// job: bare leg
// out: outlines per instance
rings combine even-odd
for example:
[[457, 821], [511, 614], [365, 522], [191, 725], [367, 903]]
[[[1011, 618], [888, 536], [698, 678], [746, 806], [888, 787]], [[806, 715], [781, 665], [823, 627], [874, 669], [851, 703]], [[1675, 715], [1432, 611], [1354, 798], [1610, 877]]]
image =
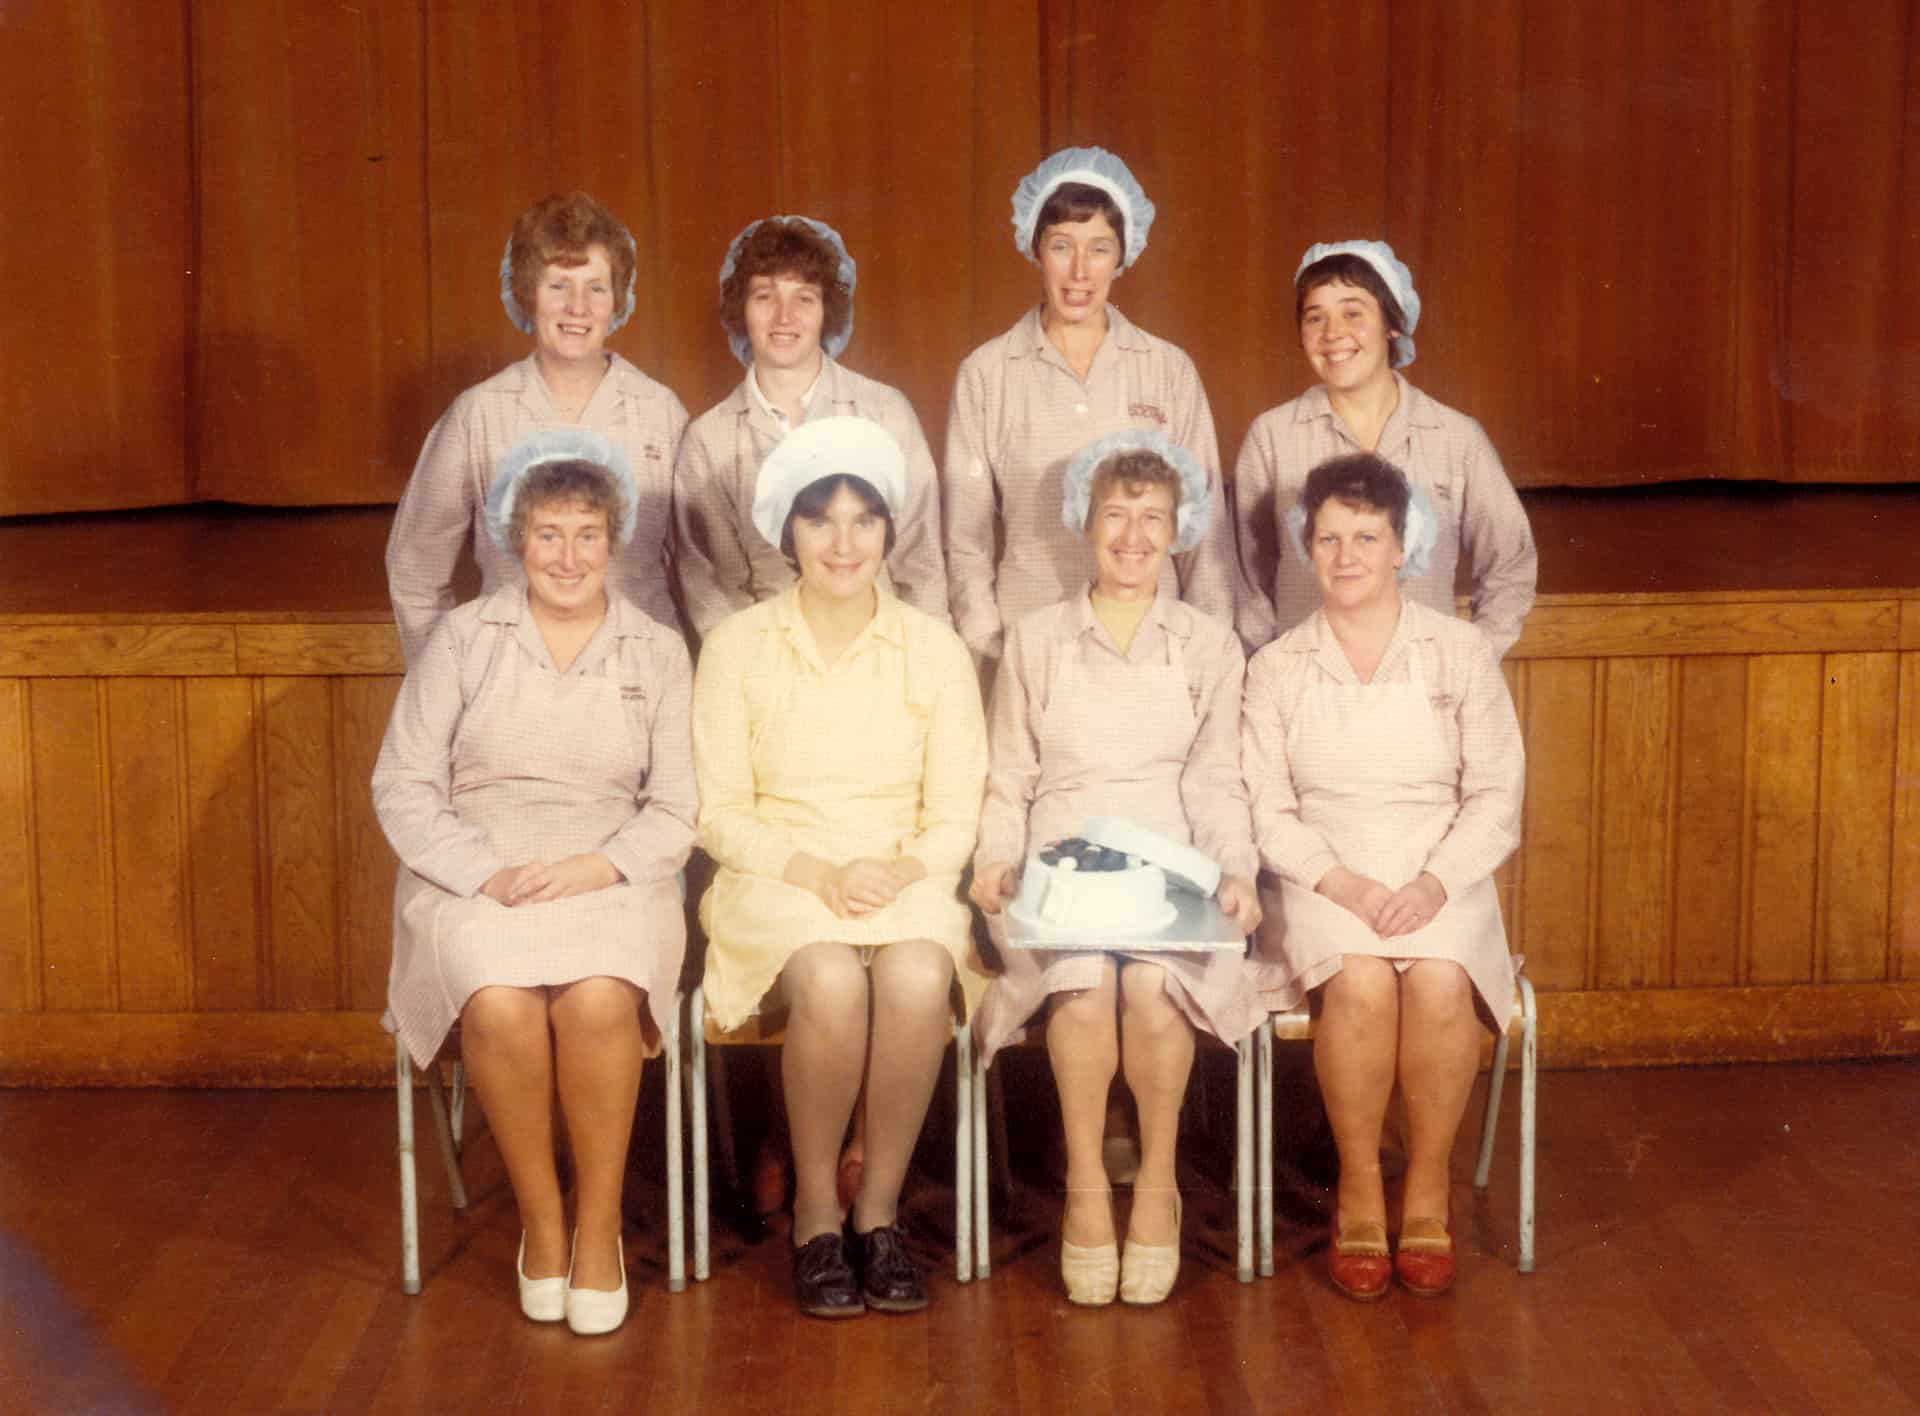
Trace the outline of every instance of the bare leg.
[[1342, 1221], [1385, 1220], [1385, 1200], [1379, 1160], [1380, 1133], [1394, 1082], [1399, 1029], [1399, 981], [1391, 962], [1367, 956], [1346, 955], [1342, 970], [1323, 987], [1320, 1017], [1315, 1030], [1314, 1060], [1340, 1160], [1337, 1204]]
[[483, 1104], [514, 1193], [526, 1239], [524, 1269], [529, 1278], [564, 1276], [568, 1267], [569, 1245], [562, 1197], [555, 1168], [552, 1100], [554, 1068], [545, 990], [494, 986], [480, 989], [470, 997], [461, 1014], [463, 1059]]
[[853, 1230], [862, 1234], [896, 1221], [899, 1196], [951, 1032], [952, 959], [946, 950], [926, 939], [895, 942], [877, 952], [871, 963], [872, 1007], [871, 1040], [865, 1094], [866, 1134], [864, 1168], [852, 1212]]
[[1180, 1111], [1195, 1052], [1194, 1029], [1165, 991], [1165, 970], [1158, 965], [1127, 961], [1120, 968], [1120, 1032], [1124, 1072], [1140, 1117], [1141, 1161], [1129, 1224], [1130, 1239], [1151, 1246], [1173, 1245], [1178, 1239], [1176, 1152]]
[[1047, 1025], [1047, 1047], [1059, 1097], [1067, 1156], [1067, 1193], [1062, 1233], [1064, 1241], [1082, 1247], [1095, 1247], [1115, 1242], [1110, 1188], [1102, 1153], [1108, 1095], [1119, 1061], [1118, 1017], [1116, 1012], [1117, 968], [1110, 956], [1104, 960], [1101, 981], [1095, 988], [1054, 997]]
[[838, 943], [816, 942], [801, 948], [782, 969], [781, 984], [790, 1012], [782, 1054], [782, 1077], [795, 1170], [795, 1197], [791, 1240], [796, 1247], [822, 1234], [838, 1232], [840, 1225], [835, 1182], [838, 1155], [866, 1064], [868, 1029], [868, 973], [852, 948]]
[[1402, 1215], [1443, 1220], [1448, 1217], [1449, 1171], [1452, 1148], [1478, 1068], [1482, 1028], [1474, 1011], [1471, 982], [1461, 966], [1446, 960], [1422, 960], [1400, 976], [1399, 1079], [1407, 1116], [1409, 1151]]
[[594, 976], [553, 990], [550, 1010], [555, 1036], [555, 1072], [575, 1163], [577, 1236], [573, 1259], [574, 1288], [614, 1291], [620, 1287], [621, 1192], [643, 1061], [643, 1035], [638, 1011], [643, 994], [624, 980]]

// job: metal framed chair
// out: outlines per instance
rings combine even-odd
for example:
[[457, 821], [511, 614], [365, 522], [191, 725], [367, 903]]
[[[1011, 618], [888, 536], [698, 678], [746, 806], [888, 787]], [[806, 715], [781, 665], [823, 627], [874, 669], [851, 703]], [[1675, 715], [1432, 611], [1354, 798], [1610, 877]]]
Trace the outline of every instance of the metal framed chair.
[[[709, 1278], [710, 1240], [710, 1194], [707, 1107], [708, 1046], [777, 1045], [784, 1039], [783, 1031], [756, 1018], [732, 1033], [719, 1029], [706, 1012], [703, 987], [697, 987], [688, 995], [685, 1029], [690, 1057], [686, 1078], [691, 1113], [693, 1276], [697, 1282]], [[958, 1282], [967, 1283], [973, 1278], [972, 1204], [973, 1148], [977, 1132], [978, 1110], [974, 1105], [972, 1040], [969, 1025], [957, 1015], [952, 1031], [955, 1050], [955, 1275]], [[732, 1145], [718, 1052], [715, 1057], [716, 1104], [726, 1147]]]
[[[1522, 1031], [1518, 1228], [1520, 1274], [1534, 1272], [1536, 1107], [1537, 1103], [1537, 1018], [1534, 988], [1524, 975], [1516, 974], [1515, 996], [1507, 1030], [1496, 1039], [1473, 1186], [1482, 1190], [1488, 1185], [1509, 1047], [1514, 1030]], [[1312, 1037], [1312, 1019], [1305, 1003], [1292, 1011], [1270, 1015], [1251, 1039], [1257, 1056], [1252, 1067], [1242, 1064], [1243, 1117], [1247, 1079], [1251, 1074], [1257, 1087], [1256, 1188], [1258, 1216], [1257, 1257], [1259, 1276], [1271, 1276], [1274, 1271], [1273, 1100], [1273, 1041], [1306, 1041]], [[1251, 1241], [1248, 1227], [1249, 1199], [1243, 1162], [1238, 1242], [1244, 1268]]]
[[[668, 1013], [669, 1035], [662, 1040], [666, 1066], [664, 1139], [667, 1165], [669, 1291], [678, 1293], [686, 1287], [686, 1274], [682, 1113], [683, 1062], [680, 1036], [683, 999], [676, 997]], [[411, 1060], [401, 1039], [395, 1034], [399, 1165], [402, 1219], [403, 1291], [414, 1296], [421, 1291], [413, 1110], [414, 1090]], [[444, 1095], [439, 1072], [440, 1056], [426, 1070], [429, 1108], [433, 1114], [456, 1214], [465, 1212], [468, 1202], [460, 1167], [465, 1090], [464, 1066], [459, 1060], [458, 1025], [441, 1048], [441, 1055], [453, 1054], [453, 1078], [450, 1103]]]

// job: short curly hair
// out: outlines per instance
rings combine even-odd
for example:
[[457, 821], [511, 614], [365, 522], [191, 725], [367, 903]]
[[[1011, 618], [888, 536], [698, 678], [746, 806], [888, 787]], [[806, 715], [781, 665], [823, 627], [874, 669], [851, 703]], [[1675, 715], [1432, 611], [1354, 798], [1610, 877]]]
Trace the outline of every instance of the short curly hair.
[[1405, 540], [1411, 492], [1409, 481], [1399, 468], [1370, 452], [1340, 456], [1318, 464], [1308, 473], [1299, 501], [1305, 516], [1303, 540], [1311, 546], [1317, 512], [1330, 499], [1359, 511], [1384, 512], [1397, 539]]
[[516, 303], [530, 316], [536, 307], [536, 285], [547, 264], [571, 267], [585, 264], [594, 244], [605, 248], [611, 272], [614, 301], [613, 320], [620, 321], [628, 314], [636, 256], [631, 234], [609, 209], [583, 190], [550, 195], [533, 204], [515, 221], [510, 240], [511, 289]]
[[755, 276], [785, 276], [819, 286], [823, 299], [822, 343], [832, 340], [849, 330], [852, 312], [852, 291], [840, 278], [840, 255], [830, 243], [800, 220], [789, 218], [769, 218], [758, 223], [739, 248], [733, 269], [720, 289], [719, 316], [727, 334], [743, 341], [746, 337], [745, 297]]
[[1088, 519], [1089, 525], [1103, 500], [1114, 495], [1139, 496], [1150, 486], [1164, 487], [1170, 495], [1172, 510], [1177, 513], [1182, 501], [1183, 486], [1180, 472], [1155, 452], [1141, 449], [1119, 453], [1103, 461], [1093, 476], [1088, 499]]
[[559, 503], [604, 513], [607, 520], [607, 542], [618, 547], [623, 530], [621, 498], [614, 473], [594, 461], [572, 459], [541, 463], [526, 474], [513, 507], [508, 528], [509, 545], [515, 555], [524, 554], [529, 527], [535, 511]]

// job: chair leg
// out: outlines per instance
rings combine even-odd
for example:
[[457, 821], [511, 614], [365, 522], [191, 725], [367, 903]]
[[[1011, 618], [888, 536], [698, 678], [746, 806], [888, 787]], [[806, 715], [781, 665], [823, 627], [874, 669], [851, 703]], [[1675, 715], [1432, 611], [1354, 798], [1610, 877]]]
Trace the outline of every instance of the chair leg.
[[453, 1206], [458, 1213], [467, 1210], [468, 1201], [461, 1173], [454, 1134], [450, 1120], [436, 1061], [426, 1068], [430, 1105], [444, 1163], [447, 1171]]
[[956, 1022], [953, 1031], [955, 1050], [955, 1248], [956, 1278], [959, 1283], [969, 1283], [973, 1277], [974, 1255], [972, 1179], [973, 1175], [972, 1064], [971, 1031], [964, 1022]]
[[686, 1288], [685, 1182], [682, 1119], [684, 1079], [681, 1046], [682, 1013], [681, 1000], [676, 998], [669, 1014], [669, 1031], [664, 1047], [667, 1069], [664, 1091], [668, 1205], [668, 1247], [669, 1291], [677, 1294]]
[[457, 1058], [453, 1062], [453, 1075], [449, 1115], [453, 1148], [457, 1156], [462, 1152], [464, 1136], [464, 1121], [466, 1094], [466, 1075], [463, 1061]]
[[395, 1034], [399, 1174], [402, 1230], [403, 1292], [416, 1296], [421, 1290], [419, 1255], [416, 1175], [415, 1171], [411, 1065], [404, 1042]]
[[1255, 1136], [1256, 1269], [1261, 1277], [1271, 1277], [1274, 1271], [1274, 1184], [1273, 1024], [1270, 1015], [1264, 1017], [1254, 1036], [1255, 1060]]
[[684, 1025], [691, 1064], [686, 1087], [691, 1113], [692, 1222], [693, 1228], [693, 1278], [699, 1282], [709, 1278], [709, 1168], [707, 1122], [706, 1050], [704, 1035], [704, 988], [697, 985], [687, 999]]
[[1496, 1039], [1488, 1084], [1486, 1105], [1477, 1163], [1473, 1181], [1475, 1188], [1484, 1189], [1488, 1186], [1509, 1048], [1511, 1026]]
[[976, 1273], [982, 1281], [990, 1276], [990, 1210], [988, 1176], [988, 1073], [980, 1051], [972, 1048], [970, 1071], [973, 1099], [973, 1171], [971, 1179], [975, 1211]]
[[1522, 1045], [1519, 1238], [1520, 1242], [1519, 1271], [1524, 1274], [1533, 1273], [1535, 1265], [1535, 1180], [1537, 1073], [1537, 1021], [1534, 991], [1530, 981], [1522, 977], [1518, 981], [1521, 992], [1525, 1034]]
[[1251, 1284], [1255, 1276], [1254, 1253], [1254, 1201], [1255, 1197], [1253, 1127], [1254, 1099], [1254, 1048], [1252, 1037], [1240, 1039], [1235, 1046], [1236, 1068], [1236, 1145], [1235, 1150], [1236, 1188], [1236, 1260], [1238, 1281]]

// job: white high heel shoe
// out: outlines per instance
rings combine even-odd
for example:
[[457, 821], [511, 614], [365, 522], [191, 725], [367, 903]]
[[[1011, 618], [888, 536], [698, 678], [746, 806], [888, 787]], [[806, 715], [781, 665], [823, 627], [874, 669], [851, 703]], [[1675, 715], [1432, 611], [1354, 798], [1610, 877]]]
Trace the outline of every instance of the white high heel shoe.
[[[616, 1241], [620, 1256], [620, 1286], [612, 1291], [575, 1288], [571, 1283], [573, 1265], [570, 1261], [564, 1296], [564, 1316], [571, 1331], [579, 1335], [598, 1335], [612, 1332], [624, 1322], [629, 1305], [624, 1256], [623, 1238], [617, 1237]], [[573, 1240], [577, 1257], [577, 1229]]]
[[1176, 1280], [1180, 1264], [1179, 1228], [1182, 1216], [1182, 1199], [1175, 1194], [1176, 1238], [1172, 1245], [1150, 1246], [1138, 1243], [1130, 1237], [1126, 1240], [1120, 1266], [1120, 1298], [1132, 1305], [1151, 1305], [1160, 1303], [1168, 1296]]
[[523, 1231], [516, 1260], [516, 1273], [520, 1308], [524, 1316], [536, 1322], [559, 1322], [566, 1316], [566, 1301], [567, 1279], [564, 1275], [531, 1280], [524, 1271], [525, 1232]]

